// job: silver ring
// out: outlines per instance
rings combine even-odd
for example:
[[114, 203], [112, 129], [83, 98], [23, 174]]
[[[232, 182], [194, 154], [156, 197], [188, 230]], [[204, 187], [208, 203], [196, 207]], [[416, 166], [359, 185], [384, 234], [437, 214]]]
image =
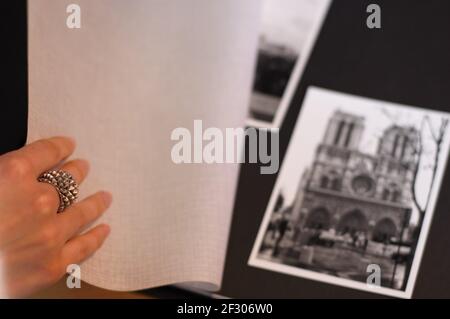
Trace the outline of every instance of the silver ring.
[[41, 182], [47, 183], [55, 187], [59, 195], [60, 202], [57, 213], [61, 213], [75, 202], [78, 197], [78, 186], [71, 174], [65, 171], [61, 170], [51, 170], [43, 173], [38, 177], [38, 181]]

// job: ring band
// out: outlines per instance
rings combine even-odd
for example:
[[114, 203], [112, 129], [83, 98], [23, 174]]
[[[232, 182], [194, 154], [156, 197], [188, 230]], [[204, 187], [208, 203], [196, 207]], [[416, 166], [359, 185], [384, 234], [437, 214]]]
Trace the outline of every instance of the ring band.
[[57, 213], [61, 213], [75, 202], [78, 197], [78, 186], [71, 174], [65, 171], [61, 170], [51, 170], [43, 173], [38, 177], [38, 181], [50, 184], [55, 187], [59, 195], [60, 202]]

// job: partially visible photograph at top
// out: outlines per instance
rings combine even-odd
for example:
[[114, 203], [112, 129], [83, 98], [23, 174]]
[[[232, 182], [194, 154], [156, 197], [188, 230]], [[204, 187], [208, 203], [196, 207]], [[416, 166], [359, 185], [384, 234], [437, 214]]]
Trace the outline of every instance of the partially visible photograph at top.
[[249, 126], [274, 128], [280, 126], [288, 107], [290, 101], [300, 78], [318, 34], [331, 0], [264, 0], [261, 21], [258, 55], [255, 71], [253, 89], [250, 102], [249, 118], [247, 122]]

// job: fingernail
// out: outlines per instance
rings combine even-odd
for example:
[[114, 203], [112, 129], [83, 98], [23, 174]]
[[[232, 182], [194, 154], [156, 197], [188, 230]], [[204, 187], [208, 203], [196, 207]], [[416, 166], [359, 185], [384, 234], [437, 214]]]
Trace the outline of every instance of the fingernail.
[[88, 161], [84, 159], [80, 159], [79, 161], [81, 162], [78, 162], [82, 165], [85, 172], [88, 172], [90, 168], [90, 164], [89, 161]]
[[70, 140], [72, 143], [76, 144], [76, 139], [72, 137], [68, 136], [66, 138]]
[[75, 138], [68, 136], [61, 136], [59, 137], [64, 138], [68, 140], [74, 147], [76, 146], [76, 142]]
[[111, 205], [112, 201], [112, 194], [106, 191], [104, 191], [100, 194], [102, 194], [102, 197], [104, 201], [106, 207], [109, 207]]
[[105, 235], [108, 236], [110, 234], [111, 230], [110, 226], [106, 224], [102, 224], [103, 229], [104, 227]]

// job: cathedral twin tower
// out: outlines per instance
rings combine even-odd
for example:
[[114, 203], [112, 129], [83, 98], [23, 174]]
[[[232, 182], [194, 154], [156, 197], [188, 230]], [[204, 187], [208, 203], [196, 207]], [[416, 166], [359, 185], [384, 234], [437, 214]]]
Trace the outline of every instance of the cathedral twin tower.
[[413, 127], [393, 125], [384, 130], [378, 140], [376, 154], [366, 153], [360, 149], [365, 127], [365, 118], [337, 110], [331, 117], [322, 142], [317, 148], [314, 160], [303, 176], [293, 208], [292, 215], [299, 229], [303, 228], [326, 230], [332, 229], [341, 234], [364, 233], [371, 241], [384, 242], [394, 239], [399, 239], [405, 228], [409, 226], [412, 203], [412, 194], [419, 136], [418, 131]]

